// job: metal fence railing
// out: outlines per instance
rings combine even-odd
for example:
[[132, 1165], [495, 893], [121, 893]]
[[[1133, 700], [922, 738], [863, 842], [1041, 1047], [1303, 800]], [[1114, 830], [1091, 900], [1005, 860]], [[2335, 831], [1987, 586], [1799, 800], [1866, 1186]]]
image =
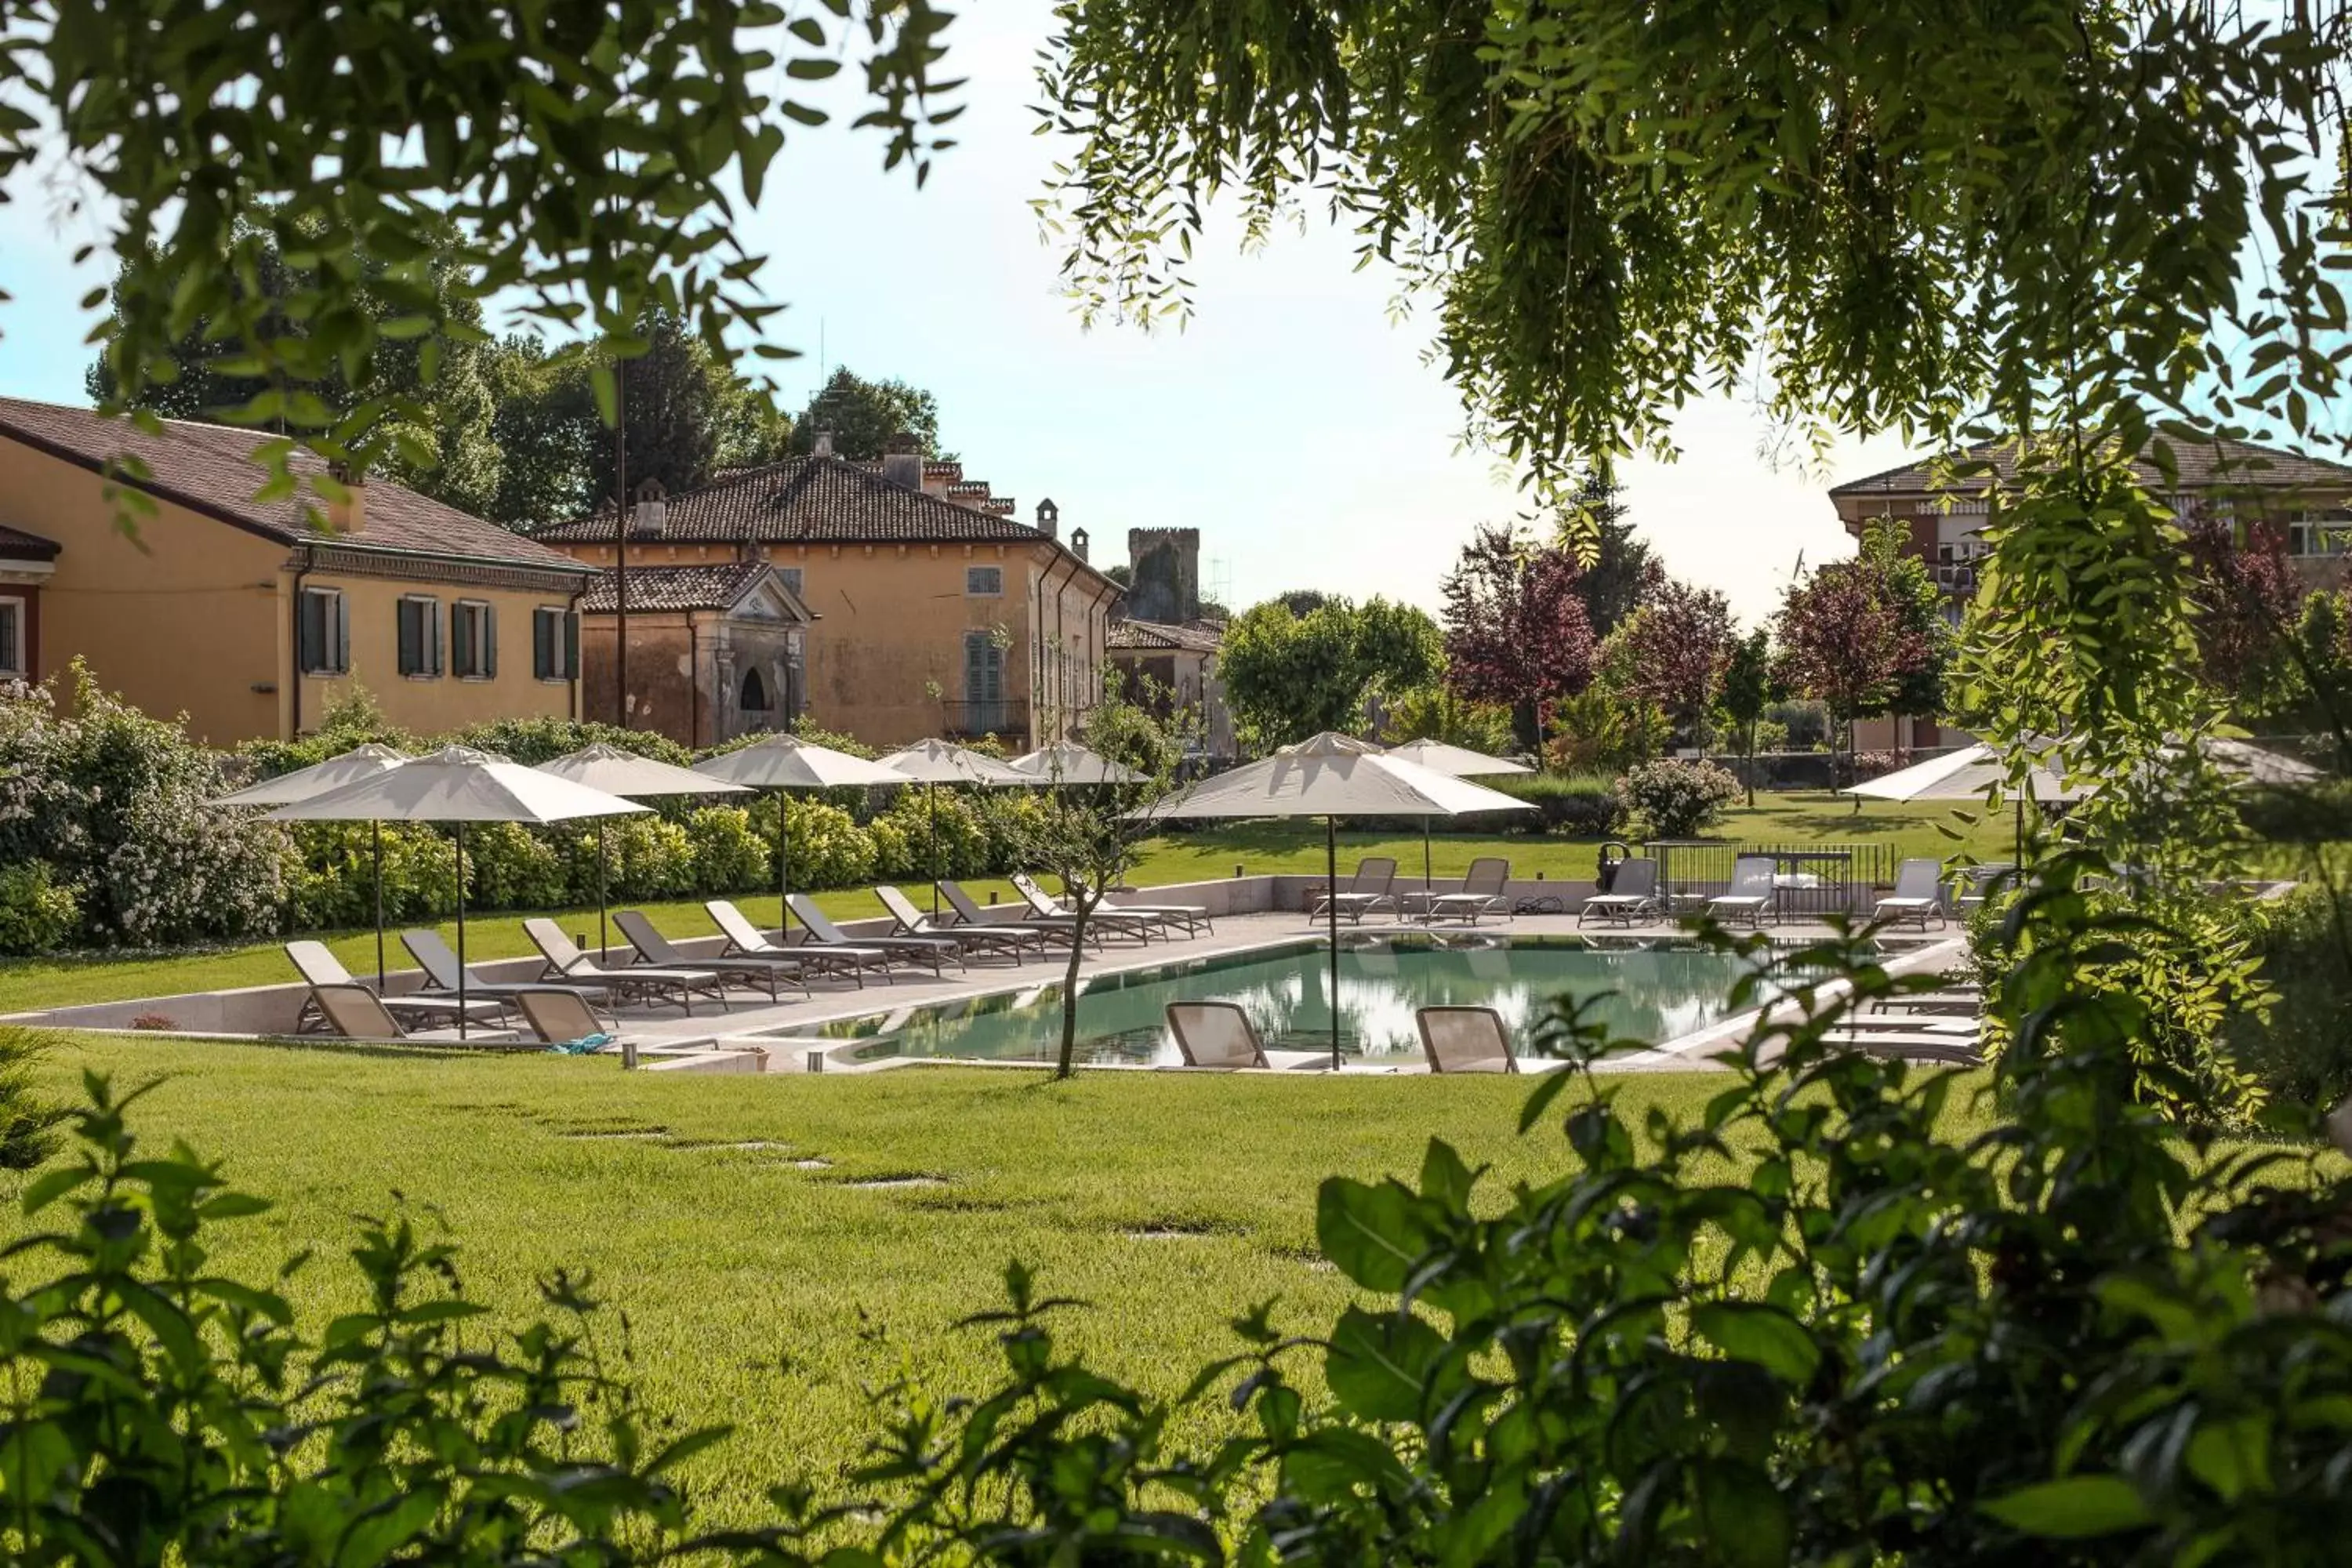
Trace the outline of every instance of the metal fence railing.
[[1670, 900], [1693, 901], [1721, 891], [1730, 883], [1734, 862], [1742, 856], [1769, 856], [1775, 860], [1776, 912], [1791, 917], [1841, 912], [1866, 913], [1883, 889], [1894, 882], [1897, 861], [1893, 846], [1884, 843], [1751, 843], [1717, 840], [1652, 840], [1643, 845], [1643, 852], [1658, 859], [1660, 885]]

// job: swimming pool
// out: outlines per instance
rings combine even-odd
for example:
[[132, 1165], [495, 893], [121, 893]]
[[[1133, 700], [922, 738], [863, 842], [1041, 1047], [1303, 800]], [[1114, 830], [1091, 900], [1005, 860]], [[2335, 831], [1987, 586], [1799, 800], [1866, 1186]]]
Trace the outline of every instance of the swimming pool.
[[[1421, 1049], [1413, 1015], [1420, 1005], [1461, 1005], [1494, 1007], [1520, 1037], [1561, 994], [1611, 994], [1597, 1012], [1615, 1034], [1657, 1042], [1680, 1037], [1727, 1016], [1729, 988], [1749, 964], [1736, 955], [1671, 944], [1636, 946], [1551, 936], [1465, 948], [1411, 943], [1360, 947], [1341, 952], [1339, 989], [1342, 1053], [1363, 1059], [1419, 1059]], [[1095, 1064], [1166, 1065], [1181, 1059], [1164, 1028], [1164, 1006], [1174, 1000], [1231, 1000], [1245, 1008], [1268, 1048], [1328, 1049], [1331, 1016], [1328, 949], [1304, 941], [1279, 947], [1083, 979], [1077, 1012], [1078, 1060]], [[869, 1015], [781, 1033], [793, 1039], [856, 1043], [850, 1056], [860, 1062], [893, 1057], [1016, 1061], [1052, 1059], [1060, 1040], [1061, 986], [1055, 983], [965, 1000]]]

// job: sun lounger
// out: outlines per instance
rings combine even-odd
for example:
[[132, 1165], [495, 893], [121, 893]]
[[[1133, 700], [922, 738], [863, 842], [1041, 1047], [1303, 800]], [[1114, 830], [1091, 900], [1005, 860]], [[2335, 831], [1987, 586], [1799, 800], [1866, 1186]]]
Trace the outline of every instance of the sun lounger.
[[1983, 1000], [1981, 993], [1971, 990], [1945, 990], [1927, 992], [1898, 992], [1870, 1000], [1865, 1005], [1865, 1012], [1897, 1009], [1914, 1012], [1927, 1012], [1974, 1016], [1982, 1011]]
[[328, 1032], [345, 1040], [368, 1043], [418, 1043], [478, 1046], [513, 1045], [518, 1037], [510, 1030], [468, 1028], [463, 1039], [454, 1028], [418, 1030], [407, 1028], [384, 1006], [384, 1000], [363, 985], [355, 984], [314, 985], [311, 996]]
[[1432, 1073], [1515, 1073], [1519, 1070], [1510, 1047], [1507, 1033], [1499, 1014], [1487, 1007], [1442, 1005], [1419, 1008], [1415, 1019]]
[[[400, 941], [425, 975], [425, 992], [431, 994], [453, 994], [459, 990], [460, 964], [446, 941], [435, 931], [420, 928], [402, 931]], [[488, 982], [481, 979], [467, 966], [464, 971], [464, 991], [469, 1001], [478, 996], [508, 1003], [521, 992], [554, 986], [580, 990], [599, 1003], [609, 1000], [605, 986], [587, 978], [552, 977], [530, 983]]]
[[1361, 860], [1346, 891], [1310, 887], [1306, 903], [1310, 919], [1323, 915], [1328, 904], [1337, 903], [1337, 915], [1359, 925], [1368, 914], [1384, 907], [1393, 913], [1399, 909], [1392, 887], [1397, 869], [1397, 860], [1389, 857], [1370, 857]]
[[[362, 984], [323, 943], [311, 940], [287, 942], [284, 951], [313, 992], [298, 1012], [296, 1033], [309, 1033], [331, 1027], [317, 1002], [316, 990], [322, 986], [351, 986]], [[378, 994], [378, 1000], [389, 1016], [420, 1025], [437, 1018], [454, 1025], [460, 1011], [455, 997], [435, 995], [388, 997]], [[494, 997], [478, 1001], [469, 997], [464, 1010], [470, 1025], [484, 1021], [494, 1026], [505, 1019], [506, 1007]]]
[[1119, 891], [1114, 888], [1112, 895], [1107, 895], [1099, 908], [1113, 912], [1140, 916], [1158, 921], [1165, 930], [1180, 925], [1188, 936], [1213, 931], [1213, 915], [1207, 906], [1140, 901], [1114, 896]]
[[1961, 1066], [1981, 1066], [1984, 1060], [1980, 1048], [1974, 1040], [1946, 1036], [1892, 1031], [1881, 1032], [1861, 1031], [1831, 1035], [1831, 1043], [1868, 1055]]
[[1735, 861], [1730, 885], [1725, 893], [1709, 898], [1706, 906], [1707, 914], [1727, 921], [1744, 916], [1751, 925], [1759, 924], [1769, 911], [1776, 893], [1774, 860], [1765, 856], [1739, 856]]
[[1893, 895], [1876, 901], [1874, 918], [1891, 921], [1913, 921], [1925, 931], [1931, 917], [1938, 928], [1946, 923], [1941, 888], [1942, 862], [1925, 858], [1906, 859], [1900, 864]]
[[1509, 860], [1496, 857], [1481, 857], [1474, 859], [1460, 890], [1431, 899], [1428, 917], [1432, 922], [1458, 921], [1474, 926], [1486, 914], [1499, 913], [1508, 920], [1512, 907], [1506, 892], [1510, 875]]
[[[1148, 945], [1152, 929], [1157, 926], [1166, 935], [1166, 922], [1145, 915], [1122, 911], [1105, 902], [1097, 905], [1087, 918], [1088, 928], [1105, 937], [1126, 935]], [[1042, 920], [1076, 921], [1076, 912], [1051, 898], [1027, 875], [1016, 872], [1008, 880], [1035, 917]]]
[[780, 1000], [780, 984], [786, 982], [799, 986], [805, 994], [810, 990], [799, 961], [789, 957], [738, 955], [697, 960], [683, 952], [651, 925], [649, 919], [640, 910], [621, 910], [612, 918], [644, 963], [659, 967], [708, 969], [724, 977], [737, 975], [765, 990], [772, 1002]]
[[633, 966], [617, 970], [601, 966], [590, 960], [551, 918], [534, 917], [523, 921], [524, 930], [545, 960], [549, 976], [562, 979], [588, 979], [609, 989], [614, 995], [649, 1001], [673, 998], [690, 1016], [692, 995], [698, 992], [714, 996], [725, 1010], [724, 983], [711, 969], [676, 969]]
[[1248, 1014], [1236, 1004], [1220, 1002], [1169, 1003], [1165, 1010], [1167, 1023], [1186, 1068], [1228, 1070], [1272, 1068]]
[[901, 935], [940, 938], [956, 942], [968, 956], [973, 948], [1009, 954], [1017, 964], [1025, 947], [1034, 946], [1041, 960], [1045, 955], [1045, 933], [1030, 927], [970, 923], [951, 927], [936, 924], [896, 887], [883, 884], [874, 890]]
[[813, 942], [787, 948], [770, 940], [729, 900], [711, 900], [704, 907], [727, 941], [729, 954], [784, 957], [799, 961], [814, 973], [851, 976], [862, 989], [866, 969], [881, 970], [887, 979], [890, 954], [882, 949], [866, 946], [829, 946]]
[[1618, 864], [1610, 890], [1585, 899], [1578, 912], [1578, 925], [1582, 926], [1589, 919], [1601, 919], [1604, 923], [1629, 925], [1641, 919], [1657, 916], [1663, 912], [1657, 891], [1658, 862], [1651, 858], [1630, 858]]
[[712, 1049], [718, 1042], [711, 1038], [641, 1041], [625, 1038], [613, 1021], [599, 1016], [580, 993], [569, 990], [544, 989], [523, 993], [516, 1000], [535, 1037], [553, 1052], [568, 1055], [615, 1054], [629, 1058], [642, 1051], [666, 1055], [689, 1054]]
[[792, 913], [801, 921], [808, 940], [803, 945], [823, 948], [877, 948], [892, 960], [929, 965], [937, 975], [947, 960], [966, 967], [961, 943], [944, 936], [899, 935], [852, 938], [837, 927], [806, 895], [793, 893], [788, 900]]
[[[1043, 917], [1033, 915], [1007, 921], [989, 919], [984, 910], [960, 884], [944, 879], [935, 885], [957, 919], [960, 930], [967, 926], [980, 926], [992, 930], [1024, 930], [1069, 946], [1076, 921], [1069, 916]], [[1099, 927], [1093, 927], [1088, 932], [1097, 949], [1103, 944]]]

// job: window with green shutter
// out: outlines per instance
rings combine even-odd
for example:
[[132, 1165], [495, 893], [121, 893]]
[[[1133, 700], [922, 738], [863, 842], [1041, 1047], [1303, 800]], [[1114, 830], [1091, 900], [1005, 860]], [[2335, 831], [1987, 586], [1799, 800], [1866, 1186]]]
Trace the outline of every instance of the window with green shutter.
[[404, 595], [396, 605], [397, 672], [404, 678], [432, 679], [442, 673], [440, 602], [429, 595]]
[[349, 670], [349, 633], [344, 597], [340, 590], [305, 587], [299, 594], [297, 607], [298, 664], [304, 675], [341, 675]]
[[459, 601], [453, 606], [451, 619], [451, 669], [460, 679], [493, 679], [497, 672], [495, 607], [479, 601]]
[[578, 672], [577, 638], [577, 617], [560, 606], [541, 606], [534, 609], [532, 620], [532, 667], [534, 679], [544, 681], [564, 681], [576, 678]]

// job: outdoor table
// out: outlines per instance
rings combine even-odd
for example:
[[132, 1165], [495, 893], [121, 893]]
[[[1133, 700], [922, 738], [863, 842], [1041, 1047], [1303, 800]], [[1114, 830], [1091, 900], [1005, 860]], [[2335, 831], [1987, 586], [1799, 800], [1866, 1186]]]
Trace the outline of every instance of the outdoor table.
[[[1768, 851], [1776, 867], [1774, 912], [1777, 919], [1790, 912], [1820, 914], [1851, 911], [1852, 849], [1818, 848]], [[1822, 868], [1819, 874], [1805, 870], [1810, 865]]]

